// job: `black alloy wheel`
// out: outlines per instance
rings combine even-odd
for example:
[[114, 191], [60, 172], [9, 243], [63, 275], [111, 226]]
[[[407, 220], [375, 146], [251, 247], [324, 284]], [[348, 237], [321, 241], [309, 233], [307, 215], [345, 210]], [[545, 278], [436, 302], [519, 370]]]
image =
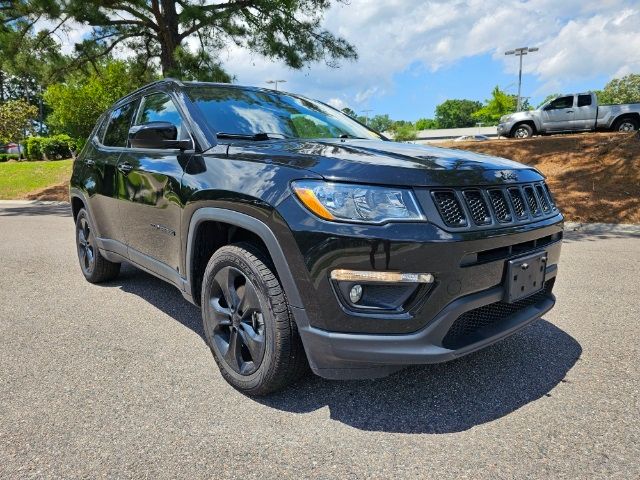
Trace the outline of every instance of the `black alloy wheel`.
[[86, 214], [78, 219], [76, 231], [77, 233], [77, 241], [78, 255], [81, 267], [85, 276], [91, 276], [95, 268], [95, 239], [87, 218]]
[[256, 246], [245, 243], [222, 246], [210, 258], [204, 273], [200, 299], [202, 308], [203, 324], [205, 337], [224, 379], [241, 392], [251, 395], [263, 395], [282, 389], [308, 372], [308, 364], [294, 318], [279, 280], [268, 256]]
[[265, 349], [265, 330], [263, 310], [255, 287], [242, 271], [230, 266], [226, 266], [216, 273], [213, 280], [213, 286], [207, 307], [212, 309], [212, 321], [210, 326], [215, 344], [226, 364], [234, 371], [242, 375], [252, 375], [261, 365]]
[[85, 209], [81, 209], [78, 213], [76, 219], [76, 240], [77, 252], [81, 270], [86, 280], [92, 283], [97, 283], [107, 281], [113, 279], [118, 276], [121, 265], [120, 263], [112, 262], [103, 257], [98, 248], [96, 241], [96, 236], [90, 218]]

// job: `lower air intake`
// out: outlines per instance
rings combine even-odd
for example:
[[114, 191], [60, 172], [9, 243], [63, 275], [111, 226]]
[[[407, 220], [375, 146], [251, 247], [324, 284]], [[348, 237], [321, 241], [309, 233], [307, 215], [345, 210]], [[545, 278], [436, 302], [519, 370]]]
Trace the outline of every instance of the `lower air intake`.
[[445, 336], [442, 343], [445, 348], [452, 349], [458, 349], [482, 339], [481, 331], [490, 326], [495, 326], [506, 320], [513, 315], [549, 297], [551, 293], [555, 279], [551, 279], [545, 283], [545, 287], [540, 291], [528, 297], [513, 303], [509, 303], [501, 301], [487, 305], [468, 311], [456, 319]]

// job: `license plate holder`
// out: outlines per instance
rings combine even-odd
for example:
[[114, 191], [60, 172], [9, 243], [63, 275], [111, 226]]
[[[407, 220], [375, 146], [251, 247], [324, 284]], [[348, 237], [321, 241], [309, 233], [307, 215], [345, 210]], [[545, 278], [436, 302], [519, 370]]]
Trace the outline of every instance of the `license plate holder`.
[[508, 303], [512, 303], [536, 293], [543, 288], [546, 270], [547, 256], [546, 251], [533, 254], [507, 261], [507, 273], [505, 293], [505, 299]]

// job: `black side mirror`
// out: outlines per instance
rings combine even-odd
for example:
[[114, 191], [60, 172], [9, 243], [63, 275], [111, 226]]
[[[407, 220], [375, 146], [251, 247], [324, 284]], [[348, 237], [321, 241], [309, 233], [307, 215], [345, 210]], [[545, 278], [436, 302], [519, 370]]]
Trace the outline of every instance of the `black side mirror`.
[[150, 122], [148, 123], [131, 127], [129, 131], [129, 142], [132, 148], [169, 149], [179, 149], [184, 150], [192, 148], [192, 144], [191, 140], [177, 140], [178, 133], [177, 128], [174, 124], [167, 122]]

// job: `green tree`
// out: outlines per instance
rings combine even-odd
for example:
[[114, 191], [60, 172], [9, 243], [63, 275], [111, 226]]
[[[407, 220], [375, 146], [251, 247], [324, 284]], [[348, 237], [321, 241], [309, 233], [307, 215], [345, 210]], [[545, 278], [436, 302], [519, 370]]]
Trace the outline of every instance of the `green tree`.
[[0, 104], [0, 142], [5, 143], [12, 141], [19, 142], [25, 137], [38, 113], [37, 108], [25, 101], [21, 100], [13, 100]]
[[[62, 21], [73, 20], [93, 27], [91, 37], [76, 45], [79, 61], [90, 62], [109, 54], [119, 45], [125, 45], [137, 52], [147, 63], [150, 59], [159, 58], [163, 75], [207, 80], [213, 77], [229, 77], [224, 73], [216, 54], [229, 44], [237, 45], [271, 59], [281, 60], [289, 67], [299, 69], [308, 63], [323, 60], [333, 67], [338, 59], [357, 59], [355, 48], [345, 40], [322, 28], [321, 24], [324, 13], [331, 5], [331, 0], [231, 0], [223, 2], [206, 2], [202, 0], [62, 0], [49, 6], [50, 0], [21, 0], [12, 3], [24, 5], [32, 19], [40, 15]], [[196, 52], [191, 51], [187, 45], [189, 39], [198, 45]]]
[[417, 131], [414, 125], [410, 122], [401, 121], [394, 124], [391, 130], [393, 134], [393, 139], [396, 141], [409, 141], [417, 139]]
[[476, 122], [473, 114], [482, 108], [482, 104], [477, 101], [462, 99], [451, 99], [439, 104], [436, 108], [436, 120], [441, 128], [460, 128], [474, 126]]
[[422, 119], [418, 119], [415, 123], [415, 126], [416, 130], [420, 130], [435, 129], [439, 128], [438, 123], [435, 119], [425, 118], [420, 118]]
[[101, 68], [99, 73], [88, 75], [75, 75], [68, 82], [51, 85], [44, 93], [44, 100], [52, 111], [47, 120], [48, 124], [54, 131], [67, 134], [76, 139], [87, 139], [100, 115], [118, 99], [128, 93], [153, 79], [151, 71], [140, 75], [138, 64], [119, 61], [111, 61]]
[[603, 90], [597, 91], [598, 99], [600, 104], [633, 103], [640, 103], [640, 74], [630, 74], [622, 78], [612, 80], [606, 84]]
[[353, 118], [356, 118], [357, 116], [356, 112], [350, 108], [348, 107], [344, 107], [346, 108], [342, 108], [341, 112]]
[[[492, 97], [486, 101], [484, 106], [473, 114], [473, 118], [478, 121], [490, 125], [495, 125], [503, 115], [515, 112], [517, 107], [517, 97], [506, 93], [497, 86], [492, 90]], [[524, 104], [522, 109], [528, 109]]]
[[392, 127], [393, 123], [388, 114], [384, 114], [382, 115], [376, 115], [369, 119], [368, 126], [372, 129], [379, 132], [383, 132], [388, 130]]

